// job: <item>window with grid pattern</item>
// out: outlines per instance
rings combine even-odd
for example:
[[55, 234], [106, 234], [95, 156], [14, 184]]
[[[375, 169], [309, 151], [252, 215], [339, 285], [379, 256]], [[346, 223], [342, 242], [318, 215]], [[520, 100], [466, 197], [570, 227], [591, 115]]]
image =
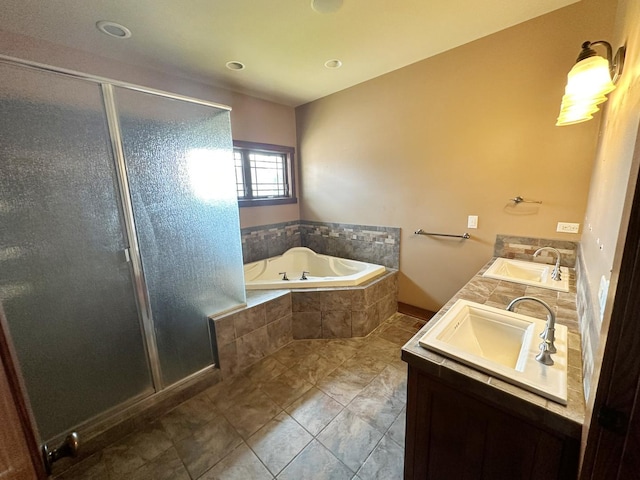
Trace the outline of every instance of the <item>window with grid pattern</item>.
[[236, 186], [239, 205], [244, 206], [270, 205], [296, 202], [294, 184], [293, 165], [294, 149], [290, 147], [239, 141], [234, 141], [234, 156], [236, 176]]

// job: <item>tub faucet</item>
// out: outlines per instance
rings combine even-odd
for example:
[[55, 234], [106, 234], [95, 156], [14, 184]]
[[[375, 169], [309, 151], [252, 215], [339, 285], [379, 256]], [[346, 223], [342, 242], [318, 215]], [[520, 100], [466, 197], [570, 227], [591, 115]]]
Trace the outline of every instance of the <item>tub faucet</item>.
[[284, 272], [279, 272], [279, 275], [283, 275], [282, 280], [285, 281], [289, 281], [289, 278], [288, 280], [286, 271]]
[[512, 311], [516, 304], [523, 301], [532, 301], [540, 304], [548, 311], [546, 327], [540, 335], [543, 341], [540, 345], [540, 353], [535, 357], [537, 361], [546, 365], [553, 365], [554, 363], [550, 354], [558, 352], [554, 344], [555, 338], [555, 315], [550, 306], [545, 302], [535, 297], [523, 296], [512, 300], [506, 308], [508, 311]]
[[558, 249], [551, 247], [542, 247], [534, 252], [533, 257], [537, 257], [541, 252], [546, 250], [551, 251], [556, 254], [556, 263], [551, 275], [551, 278], [556, 281], [561, 281], [560, 263], [561, 259], [561, 254]]
[[305, 275], [311, 272], [306, 271], [303, 271], [300, 280], [308, 280], [307, 276]]

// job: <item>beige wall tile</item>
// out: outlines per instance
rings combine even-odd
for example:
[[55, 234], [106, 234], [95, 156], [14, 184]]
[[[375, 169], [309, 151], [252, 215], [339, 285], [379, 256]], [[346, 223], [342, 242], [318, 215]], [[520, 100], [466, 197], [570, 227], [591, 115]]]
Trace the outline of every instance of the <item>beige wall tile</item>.
[[352, 334], [352, 328], [351, 311], [331, 311], [329, 312], [322, 312], [322, 338], [351, 338]]
[[292, 318], [292, 333], [294, 339], [304, 339], [308, 338], [313, 339], [317, 339], [322, 338], [321, 312], [317, 311], [318, 312], [294, 312]]
[[239, 338], [265, 325], [266, 323], [266, 313], [265, 304], [262, 304], [246, 309], [234, 315], [234, 323], [236, 338]]

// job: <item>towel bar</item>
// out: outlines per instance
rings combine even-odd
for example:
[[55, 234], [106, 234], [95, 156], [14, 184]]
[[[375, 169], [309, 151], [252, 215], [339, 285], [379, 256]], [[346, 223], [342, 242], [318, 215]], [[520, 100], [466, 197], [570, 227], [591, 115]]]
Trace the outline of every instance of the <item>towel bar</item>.
[[421, 229], [418, 230], [414, 232], [414, 233], [418, 235], [437, 236], [450, 237], [468, 239], [470, 238], [470, 236], [466, 231], [463, 235], [449, 234], [434, 233], [426, 232]]

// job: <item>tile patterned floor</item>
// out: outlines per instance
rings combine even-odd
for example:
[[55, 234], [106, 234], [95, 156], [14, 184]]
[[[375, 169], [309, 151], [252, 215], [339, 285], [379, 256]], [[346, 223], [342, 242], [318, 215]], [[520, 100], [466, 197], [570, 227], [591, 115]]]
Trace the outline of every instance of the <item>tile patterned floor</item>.
[[59, 475], [57, 479], [152, 480], [243, 480], [280, 479], [305, 480], [318, 479], [393, 480], [402, 478], [403, 464], [406, 392], [406, 364], [400, 360], [400, 348], [425, 322], [402, 314], [394, 314], [366, 338], [325, 340], [297, 340], [266, 358], [242, 374], [227, 380], [188, 400], [152, 424], [85, 460]]

